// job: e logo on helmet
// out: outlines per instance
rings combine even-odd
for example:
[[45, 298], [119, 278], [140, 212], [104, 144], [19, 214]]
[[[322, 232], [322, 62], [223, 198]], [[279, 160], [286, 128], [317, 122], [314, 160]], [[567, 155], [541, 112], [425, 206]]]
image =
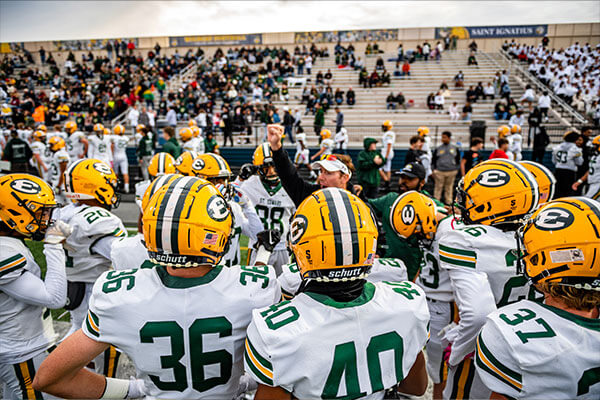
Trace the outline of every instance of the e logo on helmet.
[[111, 168], [106, 164], [104, 163], [94, 163], [93, 165], [94, 169], [95, 169], [101, 173], [106, 175], [110, 175], [112, 172]]
[[481, 173], [477, 178], [477, 182], [481, 185], [485, 187], [498, 187], [502, 186], [506, 184], [510, 181], [510, 177], [508, 173], [504, 171], [496, 169], [491, 169]]
[[18, 192], [31, 195], [39, 193], [41, 190], [41, 186], [35, 182], [31, 180], [27, 179], [18, 179], [10, 182], [10, 187]]
[[229, 216], [230, 212], [228, 207], [225, 201], [221, 196], [217, 195], [213, 195], [207, 202], [207, 213], [213, 220], [218, 221], [223, 221]]
[[406, 204], [401, 211], [401, 218], [402, 222], [406, 225], [410, 225], [414, 222], [416, 213], [414, 207], [410, 204]]
[[546, 231], [551, 231], [564, 229], [571, 225], [574, 221], [574, 215], [569, 211], [563, 208], [559, 208], [551, 208], [543, 211], [534, 219], [534, 224], [538, 229]]
[[192, 169], [196, 170], [200, 170], [204, 168], [205, 167], [205, 163], [203, 159], [197, 158], [199, 159], [194, 160], [194, 161], [192, 164]]
[[291, 223], [290, 226], [290, 240], [292, 244], [297, 244], [300, 240], [306, 231], [308, 222], [306, 217], [303, 215], [297, 215]]

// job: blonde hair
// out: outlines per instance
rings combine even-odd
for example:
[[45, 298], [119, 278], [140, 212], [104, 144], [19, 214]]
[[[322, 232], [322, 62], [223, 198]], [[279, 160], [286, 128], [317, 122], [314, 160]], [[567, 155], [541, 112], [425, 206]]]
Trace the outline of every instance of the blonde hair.
[[568, 308], [572, 308], [577, 310], [588, 311], [600, 307], [600, 291], [580, 289], [574, 287], [546, 282], [542, 283], [537, 283], [536, 286], [539, 290], [556, 298], [563, 302]]
[[341, 154], [332, 154], [336, 157], [343, 163], [348, 167], [348, 169], [352, 175], [354, 175], [355, 169], [354, 165], [353, 165], [351, 157], [347, 155]]

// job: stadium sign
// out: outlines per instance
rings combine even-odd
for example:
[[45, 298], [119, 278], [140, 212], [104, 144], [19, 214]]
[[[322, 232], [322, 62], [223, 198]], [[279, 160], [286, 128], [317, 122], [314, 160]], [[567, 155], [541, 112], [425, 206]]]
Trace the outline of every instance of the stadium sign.
[[294, 38], [296, 44], [325, 43], [348, 42], [375, 41], [389, 41], [398, 39], [398, 29], [375, 29], [373, 30], [354, 30], [332, 31], [306, 32], [296, 32]]
[[506, 38], [529, 37], [542, 37], [546, 35], [548, 31], [548, 25], [519, 25], [515, 26], [490, 26], [468, 27], [441, 27], [435, 28], [435, 38], [443, 38], [455, 36], [459, 39], [492, 38]]
[[189, 47], [198, 46], [221, 45], [258, 45], [262, 44], [262, 34], [239, 34], [235, 35], [216, 35], [194, 36], [169, 37], [169, 42], [171, 47]]

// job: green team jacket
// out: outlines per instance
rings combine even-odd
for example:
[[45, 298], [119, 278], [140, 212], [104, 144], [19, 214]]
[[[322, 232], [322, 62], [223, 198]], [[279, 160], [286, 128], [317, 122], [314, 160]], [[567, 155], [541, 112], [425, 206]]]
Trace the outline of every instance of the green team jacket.
[[[423, 254], [418, 243], [418, 239], [414, 236], [404, 239], [396, 235], [390, 223], [390, 214], [392, 206], [399, 195], [397, 192], [391, 192], [381, 197], [367, 200], [372, 207], [382, 223], [385, 235], [387, 247], [385, 254], [385, 258], [399, 258], [405, 263], [407, 270], [408, 277], [411, 281], [414, 280], [420, 270]], [[445, 206], [428, 193], [422, 190], [422, 193], [432, 198], [438, 207], [439, 212]]]

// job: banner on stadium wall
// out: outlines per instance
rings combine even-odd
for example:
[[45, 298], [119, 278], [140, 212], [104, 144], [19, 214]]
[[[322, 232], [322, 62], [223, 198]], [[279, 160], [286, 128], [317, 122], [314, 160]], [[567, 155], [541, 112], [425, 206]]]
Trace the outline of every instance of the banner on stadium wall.
[[258, 45], [262, 44], [262, 34], [237, 34], [233, 35], [214, 35], [190, 36], [170, 37], [169, 42], [171, 47], [189, 47], [198, 46], [221, 45]]
[[376, 29], [372, 30], [355, 30], [333, 31], [311, 32], [295, 32], [295, 43], [299, 44], [316, 43], [327, 43], [348, 42], [371, 41], [389, 41], [398, 39], [398, 29]]
[[490, 26], [468, 27], [451, 27], [435, 28], [435, 38], [443, 38], [455, 36], [459, 39], [492, 38], [506, 38], [529, 37], [542, 37], [546, 35], [548, 31], [548, 25], [518, 25], [514, 26]]
[[23, 50], [24, 48], [24, 44], [23, 42], [17, 43], [9, 43], [3, 42], [5, 43], [0, 43], [0, 53], [4, 54], [6, 53], [19, 52]]
[[139, 48], [139, 42], [137, 38], [118, 38], [116, 39], [100, 39], [80, 40], [58, 41], [53, 41], [56, 51], [82, 51], [101, 50], [105, 49], [107, 42], [108, 44], [109, 40], [114, 47], [116, 41], [118, 43], [124, 42], [127, 43], [131, 40], [134, 44], [136, 49]]

